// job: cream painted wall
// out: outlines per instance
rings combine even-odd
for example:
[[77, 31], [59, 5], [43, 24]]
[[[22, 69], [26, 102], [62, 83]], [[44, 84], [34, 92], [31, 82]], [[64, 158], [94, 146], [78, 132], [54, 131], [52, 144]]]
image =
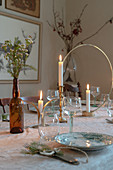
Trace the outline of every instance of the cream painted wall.
[[[56, 88], [57, 86], [57, 68], [58, 56], [61, 52], [62, 41], [60, 39], [57, 35], [57, 34], [53, 32], [51, 28], [48, 26], [47, 21], [47, 20], [51, 22], [51, 24], [53, 20], [52, 13], [53, 0], [41, 0], [40, 9], [40, 18], [31, 17], [20, 13], [18, 13], [8, 10], [5, 9], [5, 0], [3, 0], [3, 4], [1, 8], [0, 6], [0, 11], [6, 12], [9, 13], [34, 20], [42, 22], [42, 40], [41, 44], [40, 71], [40, 82], [37, 84], [20, 84], [21, 97], [22, 96], [37, 95], [39, 94], [39, 90], [42, 90], [43, 92], [44, 98], [46, 98], [46, 95], [47, 89], [52, 88]], [[12, 84], [0, 84], [0, 98], [4, 97], [8, 97], [11, 96], [12, 88]], [[60, 11], [64, 8], [64, 13], [65, 11], [65, 0], [56, 0], [55, 3], [55, 8]]]
[[[109, 65], [107, 61], [104, 56], [100, 54], [100, 52], [95, 50], [95, 49], [85, 47], [83, 50], [83, 48], [77, 49], [74, 55], [75, 55], [76, 62], [78, 67], [77, 72], [77, 80], [81, 83], [82, 93], [83, 97], [85, 97], [85, 92], [86, 84], [89, 83], [96, 86], [100, 86], [101, 90], [101, 93], [108, 93], [111, 86], [111, 72], [109, 68]], [[94, 33], [107, 21], [112, 17], [113, 17], [113, 1], [111, 0], [94, 0], [96, 1], [90, 0], [66, 0], [66, 20], [69, 25], [69, 21], [73, 20], [73, 19], [78, 17], [85, 4], [89, 4], [88, 5], [82, 17], [82, 28], [83, 30], [80, 36], [76, 37], [75, 44], [81, 40]], [[88, 43], [94, 44], [101, 48], [108, 56], [113, 66], [113, 24], [107, 24], [97, 35], [90, 39], [85, 42]], [[113, 97], [113, 92], [111, 96]]]
[[[46, 96], [47, 89], [52, 88], [56, 88], [57, 76], [57, 69], [58, 56], [61, 52], [62, 47], [65, 47], [63, 42], [56, 33], [52, 31], [52, 30], [48, 25], [46, 21], [48, 20], [51, 22], [53, 21], [52, 12], [52, 0], [41, 0], [40, 13], [40, 18], [32, 17], [11, 11], [5, 9], [5, 0], [3, 0], [3, 5], [0, 9], [2, 11], [23, 17], [42, 22], [43, 27], [42, 30], [41, 56], [40, 65], [40, 82], [37, 84], [20, 84], [21, 96], [36, 95], [38, 94], [39, 90], [43, 90], [44, 96], [45, 98]], [[82, 25], [83, 31], [81, 35], [77, 37], [76, 42], [77, 42], [88, 36], [92, 34], [104, 23], [113, 16], [112, 8], [113, 4], [113, 0], [94, 0], [96, 1], [90, 0], [55, 0], [55, 6], [56, 10], [61, 12], [62, 8], [65, 10], [66, 8], [66, 21], [67, 23], [74, 18], [75, 18], [80, 14], [81, 10], [85, 4], [89, 4], [83, 15], [82, 20]], [[111, 79], [111, 75], [108, 64], [103, 56], [91, 49], [85, 50], [78, 49], [76, 52], [76, 60], [78, 68], [77, 76], [77, 80], [80, 81], [82, 88], [82, 93], [85, 97], [85, 89], [86, 83], [88, 83], [102, 87], [101, 88], [101, 93], [108, 93], [110, 87]], [[87, 43], [91, 43], [96, 45], [100, 47], [109, 57], [113, 64], [113, 54], [112, 50], [113, 38], [113, 25], [108, 23], [101, 32], [94, 37], [87, 41]], [[0, 97], [7, 97], [11, 96], [12, 84], [0, 84]], [[93, 73], [90, 71], [93, 70]], [[61, 54], [65, 55], [64, 53]]]

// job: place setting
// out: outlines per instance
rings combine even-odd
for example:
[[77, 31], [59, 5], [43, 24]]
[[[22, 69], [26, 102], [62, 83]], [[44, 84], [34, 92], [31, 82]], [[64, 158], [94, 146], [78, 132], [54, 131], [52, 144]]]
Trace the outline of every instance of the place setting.
[[[3, 127], [3, 123], [9, 125], [4, 139], [4, 133], [2, 136], [2, 141], [6, 138], [15, 142], [17, 138], [22, 140], [21, 147], [24, 149], [19, 149], [20, 154], [25, 155], [37, 155], [45, 158], [46, 157], [50, 159], [50, 161], [53, 159], [62, 161], [70, 165], [80, 166], [83, 164], [88, 164], [90, 159], [90, 155], [99, 154], [103, 153], [105, 149], [109, 148], [113, 143], [113, 137], [111, 134], [102, 132], [102, 130], [96, 132], [96, 126], [93, 130], [91, 125], [95, 124], [98, 117], [97, 125], [102, 125], [99, 117], [101, 112], [102, 117], [105, 111], [102, 109], [106, 109], [107, 115], [106, 120], [106, 124], [112, 122], [112, 118], [110, 121], [107, 117], [113, 117], [112, 108], [112, 101], [109, 94], [102, 94], [100, 97], [101, 87], [97, 86], [86, 84], [85, 95], [85, 100], [82, 100], [80, 96], [69, 93], [64, 93], [63, 72], [63, 65], [65, 60], [60, 54], [58, 65], [58, 89], [48, 89], [46, 93], [46, 103], [44, 100], [43, 92], [41, 89], [40, 94], [35, 103], [35, 98], [28, 100], [30, 98], [21, 98], [22, 100], [17, 103], [15, 109], [20, 113], [24, 112], [24, 107], [27, 107], [29, 113], [24, 113], [24, 117], [25, 118], [19, 119], [19, 124], [12, 119], [8, 113], [9, 119], [3, 114], [1, 118], [1, 124]], [[18, 125], [23, 127], [23, 131], [17, 132]], [[75, 87], [75, 94], [79, 93], [77, 87]], [[10, 131], [8, 130], [14, 127], [14, 131]], [[100, 100], [96, 99], [99, 95]], [[29, 109], [28, 105], [32, 106]], [[31, 109], [33, 111], [31, 114]]]
[[[89, 84], [87, 84], [86, 91], [86, 102], [82, 109], [82, 101], [80, 97], [70, 96], [64, 96], [63, 93], [63, 65], [62, 56], [59, 56], [59, 90], [48, 90], [47, 93], [47, 97], [48, 101], [44, 105], [42, 98], [42, 93], [40, 99], [38, 102], [38, 111], [40, 114], [40, 119], [38, 119], [38, 126], [37, 126], [33, 128], [38, 128], [38, 132], [40, 137], [40, 140], [36, 142], [36, 141], [30, 144], [26, 144], [24, 152], [27, 153], [33, 154], [37, 153], [41, 155], [46, 156], [57, 158], [69, 163], [76, 165], [79, 165], [80, 162], [79, 159], [83, 153], [86, 159], [84, 163], [88, 163], [88, 154], [89, 150], [91, 152], [100, 151], [104, 149], [113, 144], [113, 136], [102, 133], [90, 132], [85, 131], [77, 132], [76, 129], [76, 122], [79, 117], [81, 120], [86, 118], [95, 119], [95, 115], [94, 112], [95, 112], [104, 105], [104, 106], [108, 99], [105, 95], [102, 95], [101, 102], [100, 101], [97, 105], [96, 98], [100, 93], [100, 87], [97, 87], [91, 86], [91, 90]], [[92, 106], [90, 100], [90, 93], [94, 97], [94, 101]], [[73, 158], [76, 156], [79, 151], [79, 158], [75, 159]], [[73, 155], [70, 151], [74, 152], [75, 156], [71, 156]], [[51, 107], [47, 106], [51, 103]], [[91, 108], [95, 108], [92, 111]], [[55, 103], [57, 103], [56, 105], [55, 107]], [[110, 115], [110, 111], [109, 114], [107, 115]], [[57, 109], [54, 108], [56, 107]], [[54, 147], [57, 146], [59, 147]], [[34, 150], [31, 149], [33, 148]]]
[[[85, 100], [82, 100], [79, 91], [80, 91], [80, 87], [64, 84], [63, 79], [63, 72], [64, 74], [63, 66], [65, 61], [68, 56], [63, 59], [62, 55], [59, 55], [58, 68], [58, 85], [57, 89], [48, 89], [46, 92], [46, 96], [43, 96], [43, 91], [41, 90], [38, 98], [24, 97], [19, 97], [18, 81], [14, 79], [13, 84], [13, 99], [9, 99], [7, 105], [11, 105], [9, 118], [4, 116], [7, 115], [4, 113], [1, 118], [1, 126], [3, 126], [3, 123], [7, 123], [8, 126], [6, 138], [10, 140], [14, 138], [13, 142], [18, 138], [19, 140], [22, 139], [22, 144], [23, 146], [20, 152], [24, 155], [28, 154], [33, 155], [37, 155], [56, 159], [69, 164], [76, 165], [80, 166], [80, 164], [88, 164], [90, 159], [89, 154], [97, 153], [97, 150], [100, 155], [103, 150], [109, 148], [113, 143], [113, 137], [112, 135], [101, 130], [101, 128], [103, 121], [100, 115], [101, 113], [102, 117], [106, 109], [107, 114], [106, 119], [106, 124], [112, 122], [112, 118], [110, 121], [107, 117], [113, 117], [112, 108], [112, 100], [110, 99], [110, 95], [111, 91], [107, 94], [101, 94], [101, 88], [92, 84], [86, 82], [85, 93]], [[24, 107], [26, 106], [29, 113], [24, 113]], [[97, 127], [92, 128], [94, 124], [99, 126], [99, 130], [97, 132]], [[31, 114], [31, 107], [29, 110], [30, 105], [34, 111]], [[70, 87], [72, 92], [73, 93], [69, 93]], [[46, 100], [43, 98], [46, 97]]]

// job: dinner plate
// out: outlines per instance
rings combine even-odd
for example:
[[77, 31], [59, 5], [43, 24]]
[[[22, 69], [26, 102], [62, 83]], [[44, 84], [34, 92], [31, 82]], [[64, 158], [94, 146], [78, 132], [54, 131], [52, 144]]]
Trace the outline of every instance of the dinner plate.
[[75, 147], [83, 150], [97, 150], [104, 149], [105, 147], [110, 145], [113, 144], [113, 136], [108, 135], [104, 134], [96, 133], [78, 132], [74, 132], [70, 133], [66, 133], [58, 135], [55, 138], [56, 142], [57, 142], [64, 145], [69, 146]]

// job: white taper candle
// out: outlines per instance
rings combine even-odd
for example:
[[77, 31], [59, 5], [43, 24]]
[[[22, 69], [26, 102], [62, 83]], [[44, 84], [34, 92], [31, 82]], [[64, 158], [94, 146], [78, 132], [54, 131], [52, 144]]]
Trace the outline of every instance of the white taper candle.
[[60, 54], [59, 59], [59, 63], [58, 61], [59, 69], [59, 86], [63, 86], [63, 65], [62, 56]]
[[40, 112], [41, 113], [42, 113], [43, 107], [42, 92], [41, 90], [40, 92], [40, 100], [38, 100], [38, 108]]
[[87, 84], [86, 97], [86, 111], [89, 112], [90, 112], [90, 95], [89, 84]]

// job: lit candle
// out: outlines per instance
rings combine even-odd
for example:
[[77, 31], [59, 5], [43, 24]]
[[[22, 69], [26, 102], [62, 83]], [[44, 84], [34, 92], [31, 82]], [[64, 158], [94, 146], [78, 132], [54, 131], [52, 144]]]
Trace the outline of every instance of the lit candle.
[[90, 95], [89, 84], [87, 84], [86, 97], [86, 111], [89, 112], [90, 112]]
[[62, 56], [60, 54], [59, 59], [59, 86], [63, 86], [63, 65]]
[[42, 92], [41, 90], [40, 92], [40, 100], [38, 100], [38, 108], [40, 112], [41, 113], [42, 113], [43, 107]]

